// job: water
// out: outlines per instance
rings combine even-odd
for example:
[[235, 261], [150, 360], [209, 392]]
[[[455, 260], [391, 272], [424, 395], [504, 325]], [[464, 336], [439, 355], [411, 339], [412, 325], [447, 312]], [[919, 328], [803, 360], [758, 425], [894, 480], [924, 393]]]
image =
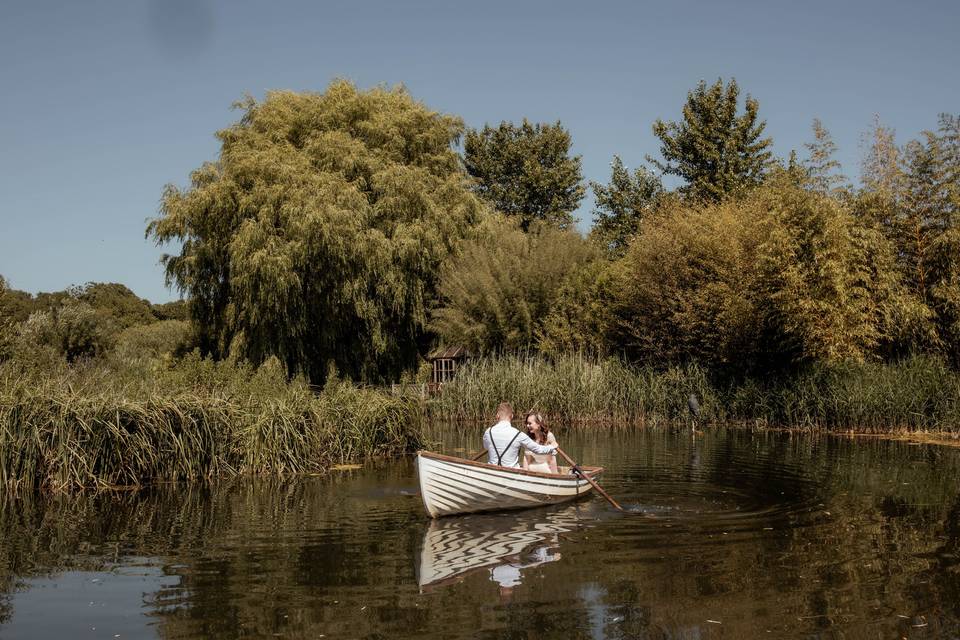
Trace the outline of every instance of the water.
[[[0, 521], [0, 638], [565, 638], [935, 638], [960, 636], [960, 450], [888, 441], [727, 430], [691, 435], [689, 431], [661, 431], [558, 434], [566, 451], [585, 462], [607, 466], [602, 485], [631, 512], [618, 514], [599, 497], [530, 511], [428, 520], [420, 503], [412, 460], [383, 460], [327, 477], [234, 480], [205, 485], [156, 487], [148, 491], [60, 497], [24, 496], [2, 502]], [[473, 441], [445, 435], [442, 451], [469, 448]]]

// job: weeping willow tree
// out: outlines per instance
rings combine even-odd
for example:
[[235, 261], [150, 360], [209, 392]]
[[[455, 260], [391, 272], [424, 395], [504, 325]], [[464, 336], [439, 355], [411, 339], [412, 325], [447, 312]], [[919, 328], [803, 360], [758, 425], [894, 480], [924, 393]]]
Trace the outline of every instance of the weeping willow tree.
[[434, 292], [438, 267], [483, 211], [471, 192], [454, 147], [464, 129], [460, 118], [431, 111], [401, 88], [360, 91], [347, 81], [334, 81], [324, 93], [270, 92], [262, 103], [249, 98], [238, 105], [244, 112], [240, 121], [216, 134], [221, 144], [220, 158], [193, 171], [189, 188], [166, 187], [157, 218], [150, 222], [146, 234], [160, 244], [179, 240], [181, 253], [163, 257], [168, 281], [187, 294], [201, 350], [216, 357], [236, 357], [257, 364], [274, 355], [293, 373], [304, 373], [315, 382], [323, 379], [332, 365], [349, 376], [371, 381], [389, 378], [414, 362], [424, 337], [427, 302]]

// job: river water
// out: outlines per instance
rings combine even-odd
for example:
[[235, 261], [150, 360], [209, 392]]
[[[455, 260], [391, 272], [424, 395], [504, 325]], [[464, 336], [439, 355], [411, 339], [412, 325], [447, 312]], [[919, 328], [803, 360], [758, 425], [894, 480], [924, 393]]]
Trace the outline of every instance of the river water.
[[[960, 636], [960, 449], [883, 440], [724, 429], [693, 435], [687, 430], [607, 431], [558, 435], [568, 454], [607, 468], [601, 484], [630, 511], [621, 515], [595, 495], [574, 503], [528, 511], [428, 520], [420, 503], [413, 460], [381, 460], [326, 476], [273, 479], [243, 478], [209, 484], [159, 486], [138, 492], [4, 498], [0, 515], [0, 638], [594, 638], [935, 638]], [[455, 453], [476, 444], [480, 430], [468, 436], [442, 435], [438, 450]]]

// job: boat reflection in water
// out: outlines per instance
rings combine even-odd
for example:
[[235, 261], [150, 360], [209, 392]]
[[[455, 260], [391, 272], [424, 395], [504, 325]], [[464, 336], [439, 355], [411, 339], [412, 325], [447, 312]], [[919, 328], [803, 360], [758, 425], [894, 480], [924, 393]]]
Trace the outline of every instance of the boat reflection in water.
[[491, 515], [474, 515], [432, 520], [424, 534], [417, 570], [417, 579], [421, 592], [459, 582], [468, 575], [483, 570], [489, 570], [491, 579], [500, 585], [501, 595], [506, 595], [522, 581], [523, 570], [561, 559], [561, 555], [557, 550], [560, 534], [572, 531], [580, 525], [579, 508], [576, 504], [558, 510], [539, 509], [518, 513]]

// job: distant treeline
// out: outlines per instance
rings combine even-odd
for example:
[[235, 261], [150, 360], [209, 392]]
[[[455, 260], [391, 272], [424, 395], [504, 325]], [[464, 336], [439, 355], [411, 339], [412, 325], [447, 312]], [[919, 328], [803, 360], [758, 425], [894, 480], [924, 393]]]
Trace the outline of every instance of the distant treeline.
[[[678, 120], [653, 122], [660, 153], [632, 172], [615, 156], [609, 184], [584, 183], [580, 158], [571, 154], [571, 134], [559, 123], [508, 122], [469, 131], [458, 117], [433, 111], [399, 87], [361, 91], [346, 81], [333, 82], [324, 93], [270, 92], [264, 101], [247, 100], [241, 120], [219, 132], [221, 155], [193, 172], [188, 188], [168, 187], [147, 233], [159, 243], [178, 242], [183, 249], [165, 259], [169, 281], [187, 295], [196, 345], [204, 355], [260, 362], [275, 355], [289, 370], [320, 384], [331, 368], [362, 382], [391, 381], [414, 371], [434, 344], [458, 344], [483, 354], [523, 350], [555, 355], [575, 351], [661, 367], [696, 362], [723, 376], [786, 374], [816, 363], [889, 361], [924, 352], [960, 365], [960, 117], [943, 114], [921, 138], [902, 145], [877, 121], [868, 135], [859, 187], [850, 183], [833, 157], [835, 145], [819, 120], [805, 149], [784, 159], [774, 158], [756, 98], [742, 99], [736, 82], [719, 80], [690, 90]], [[594, 191], [596, 223], [586, 238], [575, 230], [573, 215], [588, 187]], [[677, 189], [665, 188], [663, 175], [677, 177]]]
[[[810, 143], [787, 158], [775, 158], [758, 101], [723, 79], [691, 89], [677, 119], [651, 123], [661, 149], [632, 171], [615, 155], [608, 184], [585, 182], [563, 123], [504, 122], [470, 130], [454, 115], [435, 112], [401, 88], [358, 89], [347, 81], [335, 81], [322, 93], [269, 92], [264, 100], [245, 99], [239, 120], [216, 134], [222, 145], [217, 159], [198, 166], [186, 187], [167, 186], [146, 234], [159, 244], [175, 243], [179, 251], [164, 258], [167, 279], [186, 301], [153, 306], [118, 284], [93, 284], [52, 295], [0, 290], [0, 362], [129, 363], [136, 360], [167, 366], [186, 355], [255, 369], [270, 360], [290, 378], [322, 386], [329, 376], [374, 384], [424, 376], [426, 354], [437, 345], [461, 345], [478, 355], [530, 354], [546, 364], [576, 353], [599, 362], [612, 358], [633, 370], [667, 371], [698, 366], [717, 388], [802, 379], [816, 371], [869, 367], [917, 361], [955, 369], [960, 365], [960, 117], [943, 113], [919, 139], [902, 144], [877, 120], [867, 133], [860, 178], [854, 185], [834, 158], [835, 146], [824, 124], [814, 119]], [[576, 230], [573, 214], [589, 189], [593, 191], [595, 224], [586, 236]]]

